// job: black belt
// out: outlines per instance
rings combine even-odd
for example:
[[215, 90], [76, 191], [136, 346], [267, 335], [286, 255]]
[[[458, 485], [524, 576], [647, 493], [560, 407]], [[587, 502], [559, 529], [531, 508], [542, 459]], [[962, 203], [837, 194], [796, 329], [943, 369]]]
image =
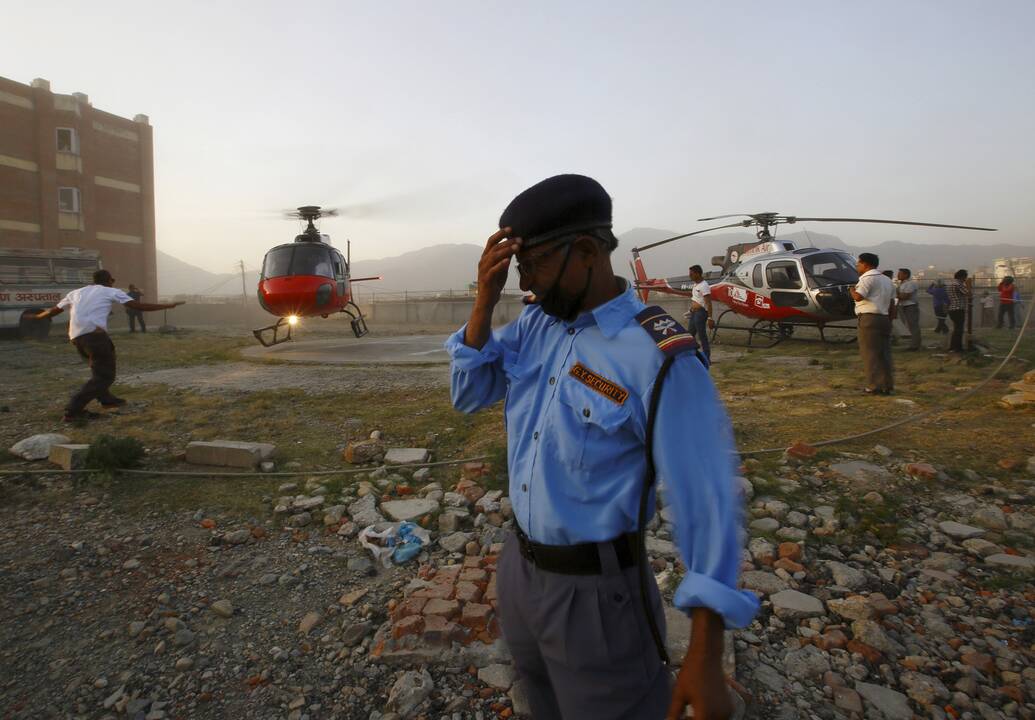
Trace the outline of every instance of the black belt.
[[[596, 543], [583, 543], [572, 545], [549, 545], [532, 542], [519, 527], [515, 529], [521, 555], [538, 568], [545, 571], [570, 575], [599, 575], [603, 571]], [[639, 559], [637, 533], [627, 533], [609, 541], [613, 545], [619, 564], [622, 569], [638, 565]]]

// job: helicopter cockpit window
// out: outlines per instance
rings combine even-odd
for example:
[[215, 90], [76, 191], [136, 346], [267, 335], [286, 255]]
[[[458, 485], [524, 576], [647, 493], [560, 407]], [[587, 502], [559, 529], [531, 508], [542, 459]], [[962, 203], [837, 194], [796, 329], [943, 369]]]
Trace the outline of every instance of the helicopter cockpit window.
[[334, 277], [334, 272], [328, 250], [325, 246], [317, 245], [300, 244], [294, 248], [294, 256], [292, 261], [291, 270], [291, 275], [311, 275], [327, 277]]
[[826, 287], [836, 285], [855, 284], [858, 280], [859, 276], [852, 260], [848, 255], [841, 253], [819, 253], [803, 257], [802, 261], [805, 273], [814, 281], [817, 287]]
[[276, 248], [268, 252], [265, 258], [263, 269], [263, 277], [267, 278], [280, 277], [290, 274], [290, 266], [294, 247], [283, 247], [281, 248]]
[[756, 288], [761, 288], [763, 284], [762, 279], [762, 267], [760, 262], [754, 265], [752, 272], [752, 285]]
[[801, 278], [796, 263], [792, 261], [778, 261], [769, 263], [766, 269], [766, 274], [769, 287], [775, 289], [800, 289], [802, 286]]

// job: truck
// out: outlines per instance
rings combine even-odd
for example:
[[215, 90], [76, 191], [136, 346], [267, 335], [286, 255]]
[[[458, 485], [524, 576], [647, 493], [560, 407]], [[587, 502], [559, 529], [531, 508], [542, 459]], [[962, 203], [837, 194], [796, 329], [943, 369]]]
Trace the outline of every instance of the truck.
[[91, 283], [93, 273], [102, 267], [99, 251], [74, 248], [44, 249], [0, 248], [0, 333], [9, 337], [13, 335], [23, 339], [43, 339], [49, 335], [52, 321], [60, 325], [67, 325], [68, 313], [41, 321], [33, 318], [36, 313], [55, 305], [70, 291]]

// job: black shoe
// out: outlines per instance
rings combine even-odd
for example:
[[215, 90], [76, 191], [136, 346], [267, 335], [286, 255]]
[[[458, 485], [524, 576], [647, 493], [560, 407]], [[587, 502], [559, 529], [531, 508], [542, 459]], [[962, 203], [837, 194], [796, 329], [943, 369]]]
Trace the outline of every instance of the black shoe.
[[77, 412], [64, 412], [63, 421], [69, 423], [88, 420], [97, 419], [102, 417], [102, 414], [86, 410], [82, 410]]
[[112, 397], [111, 399], [104, 401], [100, 403], [103, 408], [109, 409], [121, 407], [127, 404], [128, 401], [124, 399], [116, 397]]

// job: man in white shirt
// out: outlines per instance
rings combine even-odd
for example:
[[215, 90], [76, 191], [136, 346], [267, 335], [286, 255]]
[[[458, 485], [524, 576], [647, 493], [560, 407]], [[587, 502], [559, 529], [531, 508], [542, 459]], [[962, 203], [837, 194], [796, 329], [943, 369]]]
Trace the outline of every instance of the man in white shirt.
[[689, 275], [694, 284], [691, 290], [691, 300], [688, 312], [684, 315], [688, 320], [688, 330], [696, 339], [706, 357], [710, 360], [710, 344], [708, 336], [708, 330], [714, 327], [714, 321], [711, 317], [712, 313], [712, 303], [709, 284], [704, 278], [703, 271], [700, 265], [694, 265], [689, 268]]
[[866, 377], [865, 393], [886, 395], [892, 393], [894, 384], [891, 357], [891, 319], [889, 314], [895, 295], [895, 289], [892, 280], [877, 270], [879, 259], [877, 255], [870, 253], [861, 253], [856, 266], [860, 275], [859, 282], [850, 291], [855, 303], [855, 311], [858, 318], [858, 343]]
[[909, 330], [911, 340], [907, 351], [917, 351], [921, 349], [921, 332], [919, 316], [918, 294], [919, 286], [917, 282], [911, 278], [911, 270], [907, 268], [899, 268], [897, 275], [899, 283], [897, 290], [898, 316]]
[[180, 302], [160, 304], [140, 302], [114, 286], [114, 279], [107, 270], [98, 270], [93, 275], [94, 284], [70, 292], [55, 306], [37, 314], [35, 318], [41, 320], [55, 316], [70, 308], [69, 337], [81, 356], [88, 361], [91, 369], [91, 377], [71, 398], [65, 408], [64, 419], [67, 423], [100, 415], [85, 410], [86, 405], [96, 398], [104, 408], [116, 408], [127, 402], [109, 392], [116, 375], [116, 362], [115, 347], [107, 332], [107, 322], [112, 304], [119, 303], [134, 310], [147, 311], [169, 309], [184, 303]]

